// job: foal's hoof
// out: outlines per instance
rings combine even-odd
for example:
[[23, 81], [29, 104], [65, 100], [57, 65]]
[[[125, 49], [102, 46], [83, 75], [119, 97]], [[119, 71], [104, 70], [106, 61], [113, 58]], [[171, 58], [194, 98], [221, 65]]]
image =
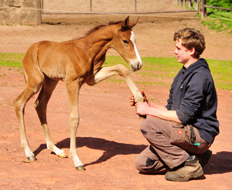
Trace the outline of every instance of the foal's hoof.
[[63, 158], [67, 158], [67, 154], [66, 156], [65, 152], [62, 152], [62, 153], [58, 155], [58, 157]]
[[23, 161], [23, 162], [28, 163], [30, 163], [36, 161], [36, 158], [33, 156], [29, 156], [31, 157], [26, 157], [28, 158]]
[[79, 171], [85, 171], [85, 169], [83, 165], [79, 166], [78, 166], [75, 168]]

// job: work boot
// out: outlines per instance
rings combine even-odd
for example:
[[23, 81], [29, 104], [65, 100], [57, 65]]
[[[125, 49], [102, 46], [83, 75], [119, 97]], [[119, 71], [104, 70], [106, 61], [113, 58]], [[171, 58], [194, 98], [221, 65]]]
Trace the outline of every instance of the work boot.
[[201, 154], [196, 155], [199, 160], [200, 165], [201, 163], [202, 168], [204, 168], [208, 163], [212, 155], [212, 151], [211, 150], [207, 150], [207, 151]]
[[199, 162], [198, 158], [194, 155], [193, 156], [189, 156], [189, 158], [185, 161], [183, 166], [173, 171], [170, 171], [165, 174], [165, 178], [168, 180], [173, 181], [178, 181], [182, 182], [187, 181], [191, 179], [200, 177], [200, 176], [204, 175], [204, 173], [200, 163]]

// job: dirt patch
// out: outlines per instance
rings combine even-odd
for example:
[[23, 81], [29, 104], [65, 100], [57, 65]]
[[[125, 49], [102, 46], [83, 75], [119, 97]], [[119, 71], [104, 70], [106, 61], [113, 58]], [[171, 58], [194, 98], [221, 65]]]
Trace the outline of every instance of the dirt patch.
[[[231, 123], [232, 91], [224, 90], [218, 90], [219, 105], [218, 110], [218, 116], [220, 123], [220, 134], [216, 139], [211, 149], [213, 153], [212, 159], [205, 169], [205, 174], [203, 178], [185, 183], [173, 183], [165, 180], [163, 175], [140, 175], [133, 165], [136, 157], [148, 144], [141, 134], [139, 129], [141, 121], [135, 113], [134, 108], [129, 105], [130, 90], [125, 83], [111, 83], [103, 82], [93, 87], [83, 85], [80, 95], [80, 111], [81, 121], [77, 135], [77, 144], [79, 156], [86, 166], [86, 172], [77, 172], [71, 159], [61, 159], [47, 150], [42, 130], [33, 106], [36, 96], [27, 103], [25, 119], [29, 143], [37, 158], [36, 162], [29, 164], [22, 163], [26, 156], [20, 147], [20, 135], [12, 101], [22, 90], [24, 86], [22, 71], [14, 68], [0, 67], [0, 120], [1, 126], [0, 139], [2, 155], [0, 159], [0, 189], [102, 189], [205, 189], [231, 189], [232, 168]], [[172, 38], [174, 31], [186, 27], [193, 27], [202, 31], [206, 38], [207, 49], [202, 56], [209, 59], [231, 60], [232, 39], [230, 35], [209, 30], [193, 17], [195, 13], [164, 15], [142, 15], [138, 24], [134, 29], [137, 40], [137, 45], [141, 56], [159, 56], [172, 57], [174, 49]], [[43, 15], [43, 25], [34, 27], [28, 26], [0, 26], [0, 52], [25, 52], [32, 43], [42, 40], [62, 41], [81, 36], [95, 25], [101, 23], [105, 24], [109, 21], [122, 20], [127, 15], [69, 15], [53, 16]], [[54, 142], [69, 155], [69, 110], [67, 94], [64, 84], [60, 81], [48, 105], [48, 121]], [[138, 84], [139, 89], [145, 89], [148, 97], [156, 99], [157, 103], [164, 105], [168, 96], [169, 87], [153, 87], [142, 84]], [[110, 50], [109, 54], [118, 54]], [[132, 20], [138, 16], [131, 16]], [[136, 80], [136, 75], [131, 76]]]

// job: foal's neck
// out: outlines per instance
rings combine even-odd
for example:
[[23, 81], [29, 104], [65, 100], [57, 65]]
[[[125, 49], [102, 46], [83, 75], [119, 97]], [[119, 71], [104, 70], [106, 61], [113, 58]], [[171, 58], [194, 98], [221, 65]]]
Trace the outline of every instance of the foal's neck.
[[87, 43], [89, 47], [89, 55], [95, 57], [101, 57], [105, 55], [107, 51], [107, 50], [111, 48], [112, 41], [115, 31], [115, 27], [111, 26], [106, 26], [102, 28], [101, 28], [93, 33], [87, 36], [86, 39]]

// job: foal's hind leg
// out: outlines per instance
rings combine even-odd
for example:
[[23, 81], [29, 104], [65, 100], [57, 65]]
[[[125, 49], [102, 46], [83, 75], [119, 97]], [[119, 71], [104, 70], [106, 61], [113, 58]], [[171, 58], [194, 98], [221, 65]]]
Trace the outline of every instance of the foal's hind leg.
[[15, 107], [15, 111], [19, 121], [20, 130], [21, 138], [21, 146], [22, 148], [25, 152], [27, 159], [28, 162], [36, 160], [35, 159], [35, 157], [32, 151], [30, 150], [28, 140], [27, 140], [25, 127], [24, 120], [24, 112], [26, 104], [31, 97], [38, 92], [43, 81], [43, 74], [39, 71], [35, 69], [33, 74], [35, 75], [28, 77], [28, 81], [24, 90], [15, 98], [14, 103]]
[[57, 155], [60, 157], [67, 157], [63, 150], [60, 149], [56, 147], [51, 137], [47, 122], [46, 112], [47, 110], [47, 104], [52, 94], [52, 93], [56, 86], [58, 82], [58, 80], [53, 80], [45, 76], [44, 82], [42, 86], [42, 88], [38, 97], [34, 104], [34, 106], [36, 110], [42, 126], [46, 142], [47, 146], [48, 149], [52, 151]]

